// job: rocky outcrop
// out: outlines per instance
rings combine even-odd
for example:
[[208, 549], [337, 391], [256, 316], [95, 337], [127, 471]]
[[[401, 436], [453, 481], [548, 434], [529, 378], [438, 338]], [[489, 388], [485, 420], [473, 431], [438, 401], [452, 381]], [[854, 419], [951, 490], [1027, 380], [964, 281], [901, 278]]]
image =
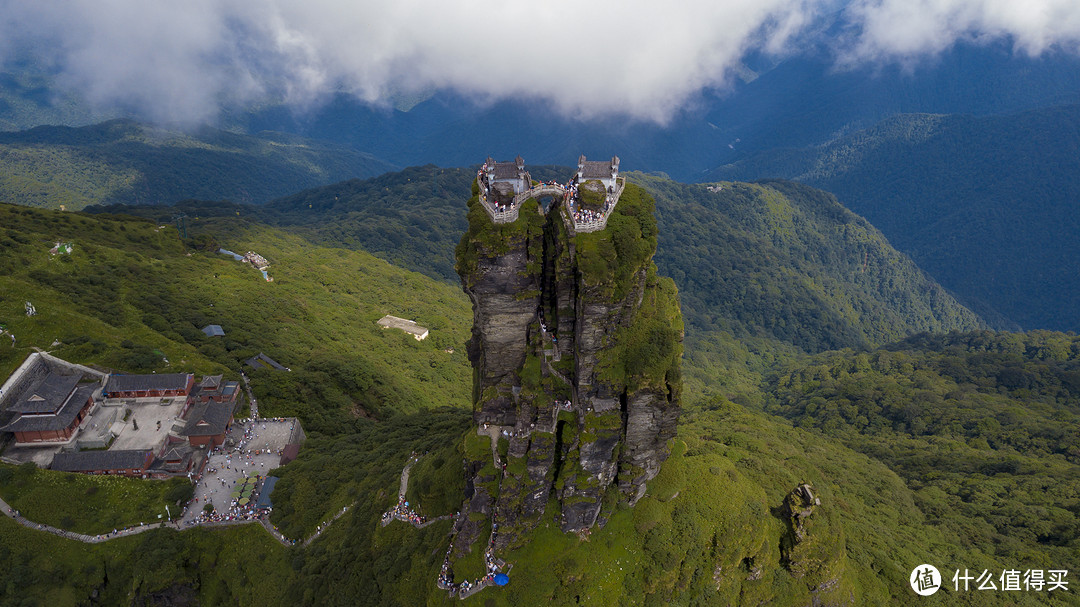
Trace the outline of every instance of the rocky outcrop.
[[[603, 509], [621, 501], [632, 505], [641, 497], [666, 456], [666, 443], [674, 434], [679, 411], [682, 322], [673, 281], [657, 276], [652, 257], [656, 245], [652, 201], [642, 190], [628, 184], [604, 231], [578, 235], [563, 204], [553, 204], [546, 216], [534, 200], [523, 202], [517, 222], [493, 224], [474, 197], [470, 202], [470, 227], [457, 249], [457, 267], [465, 291], [473, 303], [474, 325], [468, 353], [474, 368], [474, 417], [479, 438], [495, 455], [478, 445], [466, 450], [466, 457], [475, 458], [470, 486], [476, 489], [464, 506], [463, 517], [476, 521], [490, 513], [498, 522], [497, 548], [512, 544], [544, 515], [554, 516], [565, 531], [582, 531], [596, 524]], [[484, 476], [486, 469], [498, 472], [497, 483]], [[559, 512], [544, 513], [554, 497]]]
[[513, 390], [517, 384], [516, 372], [524, 365], [529, 325], [535, 320], [539, 299], [539, 277], [528, 272], [529, 256], [525, 242], [517, 243], [506, 254], [480, 260], [475, 275], [475, 282], [464, 289], [474, 304], [474, 322], [471, 339], [467, 349], [469, 357], [479, 376], [478, 385], [490, 391], [481, 399], [482, 409], [477, 412], [477, 419], [491, 424], [512, 426], [516, 424], [516, 409], [513, 405]]
[[811, 604], [817, 606], [837, 606], [854, 604], [854, 590], [845, 575], [847, 561], [845, 543], [842, 527], [832, 519], [822, 507], [822, 502], [811, 485], [803, 483], [794, 488], [786, 497], [780, 508], [780, 513], [788, 528], [781, 540], [781, 564], [794, 576], [804, 580], [811, 594]]

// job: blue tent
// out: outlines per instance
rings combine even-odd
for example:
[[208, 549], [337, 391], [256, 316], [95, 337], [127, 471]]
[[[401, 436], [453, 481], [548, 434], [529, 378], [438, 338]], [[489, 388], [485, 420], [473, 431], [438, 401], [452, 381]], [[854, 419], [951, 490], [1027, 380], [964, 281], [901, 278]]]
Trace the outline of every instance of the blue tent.
[[272, 507], [271, 494], [279, 478], [274, 476], [268, 476], [264, 482], [262, 490], [258, 498], [256, 506], [259, 509]]
[[494, 575], [494, 583], [499, 586], [503, 586], [507, 585], [509, 581], [509, 577], [506, 574], [501, 573]]

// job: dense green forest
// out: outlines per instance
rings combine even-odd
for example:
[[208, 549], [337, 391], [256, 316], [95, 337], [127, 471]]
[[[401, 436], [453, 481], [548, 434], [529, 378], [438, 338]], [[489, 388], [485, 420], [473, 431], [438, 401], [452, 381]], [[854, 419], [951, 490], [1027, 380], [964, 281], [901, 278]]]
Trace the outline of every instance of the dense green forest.
[[[844, 208], [829, 194], [793, 183], [729, 184], [720, 188], [681, 184], [659, 177], [631, 172], [628, 177], [655, 197], [659, 244], [656, 262], [661, 273], [676, 279], [692, 344], [686, 355], [699, 361], [687, 370], [713, 394], [755, 399], [763, 365], [778, 357], [833, 348], [878, 346], [916, 332], [980, 328], [984, 323], [925, 275], [909, 258], [896, 252], [876, 229]], [[459, 192], [466, 192], [475, 173], [468, 169], [440, 169], [430, 166], [310, 190], [254, 208], [190, 202], [180, 206], [192, 214], [228, 216], [240, 211], [322, 242], [361, 248], [399, 265], [439, 278], [457, 282], [452, 266], [453, 249], [466, 225]], [[529, 167], [535, 179], [564, 181], [570, 170], [554, 167]], [[167, 209], [125, 209], [164, 220], [170, 216]]]
[[[978, 318], [958, 304], [906, 257], [895, 252], [874, 226], [843, 208], [830, 194], [794, 183], [774, 181], [757, 184], [729, 184], [717, 190], [632, 172], [628, 178], [656, 197], [659, 240], [657, 263], [661, 273], [674, 277], [692, 321], [703, 329], [728, 331], [739, 337], [767, 337], [811, 351], [848, 346], [879, 345], [914, 332], [980, 327]], [[440, 169], [428, 166], [306, 191], [252, 210], [259, 218], [284, 227], [303, 227], [315, 239], [360, 248], [434, 277], [457, 279], [443, 259], [452, 259], [453, 248], [465, 226], [460, 197], [475, 175], [467, 169]], [[570, 171], [551, 167], [530, 168], [536, 179], [565, 179]]]
[[1080, 337], [1056, 333], [982, 333], [922, 334], [873, 352], [834, 352], [780, 370], [768, 383], [768, 410], [885, 463], [913, 490], [917, 506], [952, 540], [965, 547], [982, 546], [999, 560], [1025, 566], [1076, 569], [1080, 564], [1080, 345]]
[[870, 128], [845, 135], [825, 145], [806, 148], [770, 150], [712, 170], [703, 180], [782, 178], [794, 179], [835, 193], [846, 206], [870, 220], [899, 249], [907, 253], [932, 276], [996, 325], [1034, 329], [1077, 330], [1080, 326], [1080, 289], [1074, 275], [1080, 251], [1074, 235], [1080, 227], [1073, 205], [1080, 194], [1080, 105], [1070, 105], [1001, 116], [907, 114], [892, 117]]
[[[676, 276], [687, 324], [685, 409], [669, 460], [635, 508], [609, 510], [605, 525], [585, 537], [563, 535], [553, 523], [539, 526], [530, 543], [502, 556], [512, 563], [510, 587], [486, 590], [474, 600], [496, 605], [666, 604], [897, 604], [909, 600], [908, 573], [923, 561], [947, 568], [1070, 567], [1075, 563], [1078, 512], [1076, 502], [1076, 338], [1056, 333], [998, 334], [985, 331], [905, 338], [920, 331], [977, 328], [981, 323], [830, 196], [791, 183], [728, 184], [719, 192], [636, 175], [656, 197], [662, 270]], [[0, 205], [0, 321], [17, 336], [16, 346], [0, 345], [0, 371], [8, 373], [36, 346], [77, 362], [131, 371], [178, 369], [235, 374], [246, 357], [263, 350], [294, 371], [250, 373], [265, 415], [298, 415], [311, 436], [297, 460], [280, 469], [273, 522], [291, 537], [304, 537], [346, 504], [351, 510], [308, 547], [283, 548], [257, 526], [221, 531], [163, 531], [89, 547], [1, 522], [0, 603], [75, 605], [97, 596], [107, 603], [284, 605], [307, 604], [442, 604], [450, 601], [434, 584], [447, 546], [448, 521], [420, 530], [398, 523], [380, 528], [378, 516], [395, 502], [401, 468], [411, 452], [424, 454], [411, 479], [409, 497], [428, 516], [451, 513], [464, 491], [463, 438], [469, 427], [470, 371], [463, 349], [472, 317], [460, 287], [391, 265], [359, 250], [359, 236], [339, 248], [314, 224], [291, 233], [263, 223], [254, 206], [190, 202], [186, 242], [167, 220], [172, 208], [130, 208], [128, 213], [64, 213]], [[784, 506], [799, 483], [811, 483], [822, 502], [796, 536]], [[384, 312], [412, 318], [433, 330], [424, 343], [373, 325]], [[270, 283], [252, 268], [214, 250], [257, 251], [270, 260]], [[1057, 596], [1030, 592], [1009, 596], [1011, 605], [1058, 604]], [[945, 592], [941, 604], [985, 604], [984, 595]], [[74, 527], [91, 528], [101, 512], [65, 513]], [[207, 338], [198, 329], [212, 322], [225, 327], [225, 338]], [[48, 253], [57, 239], [75, 242], [71, 256]], [[405, 183], [431, 173], [431, 168], [402, 173]], [[418, 193], [409, 208], [419, 214], [427, 199]], [[26, 317], [22, 302], [34, 301], [39, 315]], [[28, 481], [14, 471], [8, 484]]]
[[[458, 278], [453, 266], [453, 250], [467, 226], [462, 197], [469, 189], [476, 176], [475, 168], [442, 168], [426, 165], [363, 180], [356, 179], [328, 186], [310, 189], [279, 199], [253, 210], [261, 220], [303, 234], [316, 241], [334, 245], [362, 249], [396, 264], [455, 284]], [[569, 169], [551, 166], [528, 166], [532, 178], [541, 181], [555, 180], [563, 182], [570, 173]]]
[[204, 127], [185, 132], [120, 120], [115, 120], [80, 128], [44, 126], [18, 132], [0, 132], [0, 201], [44, 208], [76, 210], [95, 204], [167, 204], [190, 198], [230, 199], [239, 202], [260, 203], [298, 190], [354, 177], [369, 177], [395, 168], [369, 155], [342, 146], [276, 133], [262, 133], [250, 136]]

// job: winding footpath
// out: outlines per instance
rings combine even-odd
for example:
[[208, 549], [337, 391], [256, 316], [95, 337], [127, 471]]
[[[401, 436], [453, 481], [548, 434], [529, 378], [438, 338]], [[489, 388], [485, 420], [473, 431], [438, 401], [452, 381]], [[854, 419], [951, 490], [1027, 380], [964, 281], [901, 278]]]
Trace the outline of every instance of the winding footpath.
[[259, 419], [257, 400], [253, 396], [248, 379], [245, 373], [241, 370], [241, 376], [248, 396], [250, 407], [251, 417], [254, 421]]
[[411, 455], [409, 461], [403, 469], [399, 485], [398, 502], [395, 507], [383, 514], [379, 525], [384, 527], [394, 520], [398, 520], [411, 525], [418, 529], [422, 529], [436, 522], [453, 518], [452, 515], [444, 515], [428, 520], [409, 508], [405, 500], [411, 467], [419, 460], [419, 456]]
[[[451, 540], [436, 584], [438, 588], [448, 591], [451, 597], [456, 596], [462, 600], [494, 584], [494, 576], [502, 571], [506, 564], [494, 556], [494, 548], [498, 525], [493, 523], [484, 556], [487, 573], [483, 578], [474, 582], [465, 581], [455, 585], [449, 575], [450, 557], [453, 550], [453, 539], [462, 520], [462, 513], [458, 513], [455, 523], [450, 533]], [[428, 520], [409, 508], [405, 499], [411, 467], [419, 460], [419, 456], [413, 454], [403, 469], [399, 486], [398, 502], [395, 507], [383, 514], [380, 524], [383, 528], [394, 520], [399, 520], [421, 529], [435, 522], [455, 518], [451, 515], [444, 515]], [[497, 446], [499, 427], [489, 426], [485, 428], [478, 428], [476, 433], [490, 437], [492, 449], [492, 456], [497, 468], [500, 468]]]
[[113, 539], [135, 535], [151, 529], [168, 526], [178, 529], [179, 522], [164, 522], [137, 526], [114, 531], [115, 532], [99, 535], [92, 535], [77, 533], [34, 522], [21, 516], [19, 512], [13, 509], [4, 501], [0, 498], [0, 507], [5, 515], [27, 528], [48, 532], [63, 538], [88, 543], [99, 543]]
[[[94, 544], [138, 534], [153, 529], [165, 527], [183, 531], [200, 527], [219, 527], [249, 524], [259, 522], [276, 539], [286, 547], [296, 545], [298, 541], [288, 539], [273, 526], [265, 516], [254, 520], [220, 521], [207, 522], [196, 525], [182, 527], [179, 518], [173, 521], [134, 526], [99, 535], [90, 535], [68, 531], [29, 520], [8, 505], [4, 500], [0, 499], [0, 509], [2, 513], [21, 525], [30, 529], [47, 532], [63, 538], [90, 544]], [[347, 512], [354, 504], [344, 507], [331, 518], [317, 527], [316, 531], [300, 543], [306, 547], [316, 539], [335, 521]], [[427, 524], [450, 517], [444, 516], [428, 522]]]

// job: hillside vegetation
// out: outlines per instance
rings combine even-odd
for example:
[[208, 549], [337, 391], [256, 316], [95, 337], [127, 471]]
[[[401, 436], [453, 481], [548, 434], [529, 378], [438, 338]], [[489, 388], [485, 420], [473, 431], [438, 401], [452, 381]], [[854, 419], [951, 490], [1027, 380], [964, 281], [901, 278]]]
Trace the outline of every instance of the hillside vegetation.
[[870, 353], [841, 352], [818, 356], [808, 362], [783, 369], [769, 382], [770, 411], [874, 458], [893, 469], [913, 492], [917, 507], [953, 542], [965, 547], [981, 547], [999, 562], [1019, 563], [1031, 568], [1078, 568], [1080, 561], [1080, 337], [1042, 331], [1028, 334], [982, 332], [917, 336]]
[[844, 204], [873, 222], [897, 248], [911, 255], [920, 266], [972, 307], [999, 326], [1064, 330], [1080, 330], [1080, 287], [1074, 278], [1080, 250], [1074, 235], [1080, 227], [1074, 204], [1080, 193], [1080, 155], [1080, 104], [999, 116], [984, 117], [916, 114], [900, 115], [818, 147], [775, 150], [747, 157], [709, 172], [706, 180], [781, 178], [794, 179], [835, 193]]
[[[880, 345], [915, 332], [978, 328], [982, 322], [924, 274], [909, 258], [897, 253], [874, 227], [841, 206], [830, 194], [794, 183], [726, 184], [719, 191], [632, 172], [628, 177], [655, 197], [660, 242], [656, 261], [662, 273], [675, 278], [690, 323], [703, 330], [723, 330], [742, 338], [766, 337], [812, 352], [847, 346]], [[475, 176], [471, 171], [427, 166], [311, 190], [251, 210], [261, 219], [283, 226], [302, 226], [319, 239], [364, 249], [428, 275], [452, 277], [449, 261], [465, 222], [461, 197]]]
[[[254, 210], [261, 220], [305, 235], [317, 242], [362, 249], [398, 265], [456, 284], [458, 279], [453, 266], [454, 248], [468, 224], [462, 198], [476, 178], [476, 170], [468, 168], [442, 168], [426, 164], [364, 180], [355, 179], [325, 187], [314, 188], [274, 200]], [[564, 182], [571, 173], [570, 169], [550, 166], [528, 166], [533, 180]]]
[[[306, 429], [337, 433], [368, 416], [378, 417], [442, 404], [462, 406], [468, 402], [468, 366], [461, 348], [469, 331], [468, 303], [458, 289], [395, 267], [362, 252], [321, 247], [269, 227], [238, 218], [210, 220], [189, 217], [190, 243], [185, 246], [175, 229], [131, 217], [59, 213], [0, 204], [0, 321], [16, 338], [15, 346], [0, 342], [0, 371], [6, 376], [37, 346], [74, 361], [132, 372], [178, 370], [239, 373], [244, 359], [263, 351], [294, 372], [251, 371], [253, 386], [266, 415], [303, 415]], [[216, 244], [200, 251], [189, 246], [210, 241], [240, 252], [255, 250], [271, 261], [272, 282], [266, 282], [257, 270], [216, 252]], [[382, 330], [374, 322], [387, 313], [415, 320], [431, 329], [431, 337], [421, 343], [400, 332]], [[49, 250], [58, 239], [75, 243], [71, 255], [50, 255]], [[219, 323], [227, 334], [222, 338], [208, 338], [200, 328]], [[27, 317], [23, 307], [28, 300], [37, 308], [37, 316]]]
[[[1076, 543], [1074, 379], [1077, 339], [1054, 333], [1013, 336], [983, 332], [914, 338], [868, 352], [861, 349], [920, 330], [978, 321], [946, 297], [927, 296], [937, 288], [861, 222], [825, 195], [791, 184], [732, 185], [719, 192], [640, 177], [657, 195], [660, 250], [668, 269], [679, 269], [683, 314], [687, 317], [685, 411], [668, 461], [634, 509], [605, 509], [606, 524], [587, 536], [565, 535], [545, 522], [523, 546], [502, 556], [513, 563], [509, 588], [485, 590], [477, 599], [495, 605], [812, 604], [892, 605], [909, 601], [908, 574], [919, 563], [937, 563], [940, 569], [1075, 568]], [[80, 604], [96, 592], [110, 601], [158, 604], [184, 596], [208, 604], [272, 605], [456, 604], [434, 585], [447, 546], [448, 520], [419, 531], [400, 523], [379, 527], [379, 515], [395, 503], [401, 469], [411, 452], [424, 453], [410, 480], [409, 500], [428, 516], [451, 513], [465, 490], [461, 464], [469, 422], [469, 367], [461, 347], [469, 334], [470, 307], [458, 287], [391, 266], [363, 252], [326, 246], [257, 222], [247, 206], [191, 203], [187, 242], [173, 228], [128, 215], [63, 213], [0, 205], [0, 319], [18, 338], [14, 349], [0, 341], [0, 371], [9, 372], [36, 346], [71, 360], [132, 371], [184, 369], [235, 373], [243, 359], [262, 350], [294, 371], [250, 373], [265, 415], [297, 414], [312, 435], [297, 460], [280, 469], [273, 521], [291, 537], [304, 537], [345, 505], [353, 506], [309, 547], [283, 548], [257, 527], [219, 531], [163, 531], [91, 547], [67, 543], [0, 521], [0, 569], [20, 574], [18, 585], [0, 585], [2, 603]], [[797, 537], [784, 505], [798, 484], [810, 482], [821, 501]], [[748, 269], [765, 291], [755, 300], [733, 291], [737, 305], [709, 300], [709, 293]], [[415, 319], [433, 330], [424, 343], [373, 325], [384, 312]], [[272, 281], [215, 250], [218, 244], [239, 252], [254, 250], [269, 258]], [[704, 236], [664, 234], [680, 224], [702, 234], [716, 230], [735, 250], [710, 249]], [[1057, 595], [1029, 592], [1009, 596], [1014, 605], [1054, 604]], [[977, 604], [981, 594], [942, 592], [941, 604]], [[212, 321], [226, 328], [225, 338], [208, 339], [198, 329]], [[827, 340], [856, 348], [807, 356], [803, 348], [826, 348]], [[57, 239], [75, 242], [71, 256], [47, 253]], [[785, 334], [765, 320], [777, 317], [802, 325]], [[833, 324], [817, 324], [807, 309], [832, 315]], [[903, 271], [874, 276], [873, 261]], [[40, 313], [26, 317], [23, 301], [32, 301]], [[131, 209], [147, 216], [171, 210]]]
[[[755, 398], [762, 371], [776, 358], [835, 348], [878, 346], [920, 331], [974, 330], [984, 323], [925, 275], [907, 256], [897, 253], [876, 229], [843, 207], [829, 194], [793, 183], [725, 184], [718, 190], [632, 172], [628, 177], [655, 197], [659, 244], [656, 262], [662, 274], [675, 278], [688, 328], [688, 378], [715, 394]], [[416, 271], [455, 281], [452, 265], [454, 247], [466, 225], [461, 198], [476, 174], [467, 169], [439, 169], [429, 166], [311, 190], [242, 212], [256, 214], [260, 219], [304, 233], [314, 239], [364, 249]], [[232, 215], [240, 208], [187, 202], [188, 213]], [[530, 168], [536, 179], [563, 179], [570, 171], [551, 167]], [[166, 220], [165, 210], [137, 210]]]
[[115, 120], [80, 128], [41, 126], [24, 131], [0, 133], [0, 202], [46, 208], [76, 210], [93, 204], [168, 204], [188, 198], [230, 199], [239, 202], [258, 203], [302, 189], [355, 177], [371, 177], [394, 167], [373, 157], [345, 147], [283, 134], [261, 133], [252, 137], [204, 127], [188, 133], [121, 120]]

